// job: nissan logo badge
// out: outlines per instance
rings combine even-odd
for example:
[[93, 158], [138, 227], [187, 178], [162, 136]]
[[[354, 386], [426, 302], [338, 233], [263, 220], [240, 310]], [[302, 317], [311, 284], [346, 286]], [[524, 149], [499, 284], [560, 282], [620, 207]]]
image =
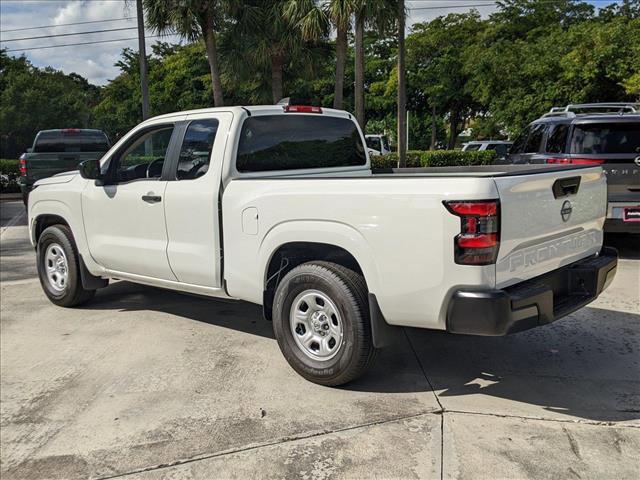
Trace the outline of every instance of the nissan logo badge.
[[570, 201], [566, 200], [562, 205], [561, 212], [560, 211], [561, 215], [563, 221], [566, 222], [568, 221], [571, 215], [572, 211], [572, 206]]
[[638, 156], [634, 159], [635, 164], [639, 166], [640, 166], [640, 155]]

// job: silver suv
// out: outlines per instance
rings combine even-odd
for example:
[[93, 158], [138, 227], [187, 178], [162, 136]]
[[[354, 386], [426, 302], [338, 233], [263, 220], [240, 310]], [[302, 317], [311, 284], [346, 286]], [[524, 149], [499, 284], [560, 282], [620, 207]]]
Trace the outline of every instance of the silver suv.
[[640, 233], [640, 104], [630, 103], [598, 103], [573, 105], [552, 108], [550, 112], [530, 124], [515, 140], [507, 160], [512, 163], [583, 164], [601, 164], [608, 178], [608, 213], [605, 231]]
[[495, 150], [498, 163], [502, 163], [506, 158], [510, 148], [513, 142], [497, 140], [481, 140], [477, 141], [471, 141], [463, 144], [462, 151], [478, 151]]

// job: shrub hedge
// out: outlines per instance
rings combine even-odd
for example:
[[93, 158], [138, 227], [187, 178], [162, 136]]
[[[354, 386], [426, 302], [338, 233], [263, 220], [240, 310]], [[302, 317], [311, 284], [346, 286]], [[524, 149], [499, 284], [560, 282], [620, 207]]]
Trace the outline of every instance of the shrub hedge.
[[5, 175], [7, 178], [0, 182], [0, 192], [5, 193], [18, 193], [20, 190], [17, 180], [19, 176], [19, 161], [12, 159], [0, 159], [0, 174]]
[[0, 173], [7, 175], [12, 174], [19, 175], [19, 161], [12, 159], [0, 159]]
[[[496, 151], [472, 151], [450, 150], [418, 151], [407, 151], [407, 167], [432, 167], [455, 166], [485, 165], [492, 164], [496, 159]], [[371, 156], [372, 168], [376, 169], [391, 168], [397, 168], [398, 158], [396, 152], [385, 156]]]

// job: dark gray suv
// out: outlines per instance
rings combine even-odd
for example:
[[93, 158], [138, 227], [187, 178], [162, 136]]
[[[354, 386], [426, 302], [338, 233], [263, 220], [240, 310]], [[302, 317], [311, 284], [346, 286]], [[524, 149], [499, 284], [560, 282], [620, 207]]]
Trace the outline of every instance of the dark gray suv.
[[584, 104], [555, 108], [530, 124], [515, 140], [508, 157], [508, 163], [587, 164], [601, 165], [607, 175], [608, 187], [608, 209], [605, 231], [640, 233], [640, 105], [629, 103], [601, 103], [599, 104]]

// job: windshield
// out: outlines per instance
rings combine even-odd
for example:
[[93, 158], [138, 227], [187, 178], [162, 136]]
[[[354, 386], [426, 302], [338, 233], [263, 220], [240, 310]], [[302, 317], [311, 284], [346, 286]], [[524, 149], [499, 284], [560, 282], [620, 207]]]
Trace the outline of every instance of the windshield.
[[570, 153], [585, 154], [625, 154], [640, 153], [640, 122], [637, 123], [625, 122], [623, 123], [605, 123], [583, 124], [576, 124], [574, 128], [574, 132], [571, 140]]
[[482, 144], [467, 144], [464, 149], [464, 151], [476, 151], [480, 149], [481, 145]]
[[103, 132], [95, 131], [69, 130], [70, 131], [61, 130], [59, 131], [45, 131], [41, 132], [37, 135], [33, 151], [37, 153], [49, 153], [64, 152], [68, 153], [79, 152], [106, 152], [109, 148], [107, 137]]

